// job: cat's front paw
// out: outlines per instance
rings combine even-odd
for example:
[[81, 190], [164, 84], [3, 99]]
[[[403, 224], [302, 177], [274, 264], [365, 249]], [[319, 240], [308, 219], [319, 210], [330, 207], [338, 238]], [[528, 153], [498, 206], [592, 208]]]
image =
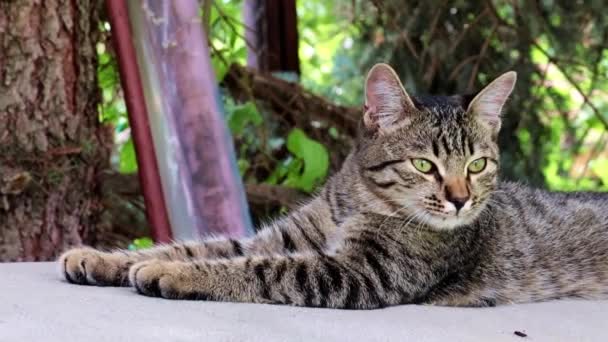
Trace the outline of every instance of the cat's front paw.
[[206, 300], [210, 298], [208, 293], [202, 290], [204, 281], [200, 280], [205, 277], [205, 273], [201, 266], [197, 267], [190, 263], [184, 262], [171, 262], [155, 260], [151, 260], [138, 263], [132, 266], [129, 273], [129, 277], [130, 281], [139, 293], [148, 296], [159, 297], [171, 299]]
[[128, 271], [132, 263], [126, 255], [106, 253], [90, 248], [77, 248], [64, 253], [59, 259], [62, 274], [68, 282], [83, 285], [114, 286], [129, 286], [128, 277]]

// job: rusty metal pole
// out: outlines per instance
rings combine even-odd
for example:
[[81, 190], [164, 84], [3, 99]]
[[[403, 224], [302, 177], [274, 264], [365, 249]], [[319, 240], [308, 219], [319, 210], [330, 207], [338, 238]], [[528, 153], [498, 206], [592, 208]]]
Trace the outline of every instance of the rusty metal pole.
[[172, 241], [172, 236], [161, 184], [145, 103], [134, 49], [132, 43], [128, 15], [125, 0], [107, 0], [106, 5], [112, 30], [112, 36], [118, 62], [121, 83], [128, 112], [128, 116], [138, 164], [138, 173], [145, 202], [147, 219], [151, 227], [153, 238], [156, 242], [166, 243]]
[[253, 232], [243, 188], [236, 164], [232, 140], [225, 123], [222, 107], [208, 49], [207, 38], [202, 27], [198, 0], [136, 0], [127, 2], [133, 41], [137, 56], [152, 133], [163, 188], [175, 239], [186, 239], [199, 236], [218, 235], [241, 237]]

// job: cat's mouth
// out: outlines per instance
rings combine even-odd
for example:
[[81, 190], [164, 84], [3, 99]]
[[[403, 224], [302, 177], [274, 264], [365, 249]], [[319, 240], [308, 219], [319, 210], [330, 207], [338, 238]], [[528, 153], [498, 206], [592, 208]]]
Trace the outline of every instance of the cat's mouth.
[[475, 210], [469, 206], [467, 209], [463, 208], [459, 210], [439, 210], [436, 208], [425, 208], [426, 216], [424, 220], [428, 226], [432, 228], [449, 230], [471, 223], [475, 217]]

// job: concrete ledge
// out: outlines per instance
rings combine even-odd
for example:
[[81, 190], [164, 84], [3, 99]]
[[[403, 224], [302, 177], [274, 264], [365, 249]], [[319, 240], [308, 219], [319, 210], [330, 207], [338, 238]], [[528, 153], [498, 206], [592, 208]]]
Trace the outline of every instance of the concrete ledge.
[[[300, 308], [286, 306], [184, 301], [173, 301], [139, 296], [131, 288], [106, 288], [70, 285], [59, 278], [55, 263], [23, 263], [19, 264], [0, 264], [0, 341], [262, 341], [266, 342], [281, 341], [527, 341], [608, 341], [608, 301], [562, 301], [481, 309], [450, 308], [411, 305], [371, 311], [352, 311]], [[528, 337], [515, 336], [514, 331], [524, 332]]]

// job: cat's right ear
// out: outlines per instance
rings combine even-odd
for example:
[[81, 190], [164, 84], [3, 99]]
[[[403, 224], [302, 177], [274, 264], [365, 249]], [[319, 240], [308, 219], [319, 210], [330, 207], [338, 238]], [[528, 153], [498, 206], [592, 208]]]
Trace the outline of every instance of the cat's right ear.
[[517, 79], [517, 75], [515, 71], [510, 71], [503, 74], [493, 81], [475, 96], [468, 106], [467, 112], [475, 117], [479, 123], [490, 130], [493, 136], [497, 137], [501, 124], [501, 115], [502, 109], [514, 88]]
[[409, 116], [417, 110], [411, 99], [405, 90], [395, 71], [387, 64], [381, 63], [376, 65], [369, 71], [365, 85], [365, 113], [363, 119], [364, 125], [368, 130], [380, 133], [387, 133], [392, 131], [409, 123]]

